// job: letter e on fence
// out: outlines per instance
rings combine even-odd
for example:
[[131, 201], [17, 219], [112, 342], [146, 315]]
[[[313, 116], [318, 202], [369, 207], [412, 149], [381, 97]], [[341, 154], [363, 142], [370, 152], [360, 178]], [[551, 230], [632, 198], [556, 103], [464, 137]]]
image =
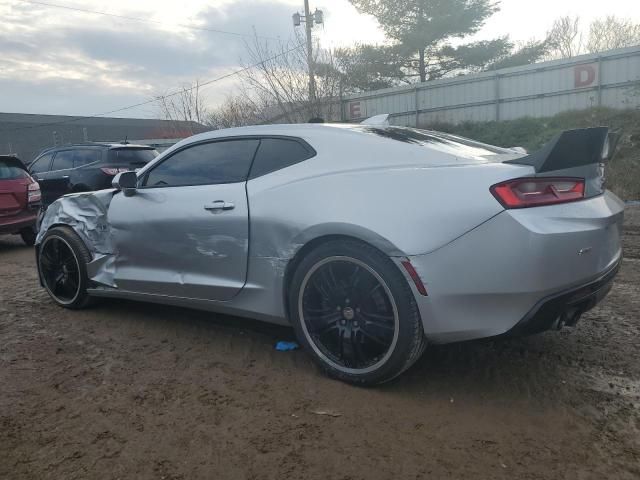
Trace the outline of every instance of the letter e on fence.
[[361, 118], [363, 114], [361, 110], [361, 102], [357, 101], [355, 102], [350, 102], [349, 105], [349, 117], [350, 119], [354, 119]]
[[589, 86], [594, 84], [597, 74], [597, 64], [588, 64], [586, 65], [579, 65], [574, 67], [574, 88], [580, 88]]

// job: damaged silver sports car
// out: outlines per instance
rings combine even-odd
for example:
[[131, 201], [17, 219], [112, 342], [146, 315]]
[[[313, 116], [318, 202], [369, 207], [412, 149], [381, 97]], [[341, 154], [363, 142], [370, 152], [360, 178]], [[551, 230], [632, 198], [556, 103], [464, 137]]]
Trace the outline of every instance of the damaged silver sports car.
[[502, 335], [524, 335], [573, 324], [607, 294], [620, 262], [623, 202], [604, 188], [604, 169], [613, 138], [605, 127], [562, 132], [542, 149], [528, 155], [521, 149], [499, 148], [452, 135], [374, 123], [362, 125], [274, 125], [205, 132], [180, 142], [137, 171], [119, 173], [110, 190], [67, 195], [49, 206], [37, 237], [37, 263], [42, 284], [56, 304], [75, 309], [88, 306], [95, 297], [114, 297], [184, 306], [292, 325], [301, 344], [329, 375], [356, 384], [375, 384], [393, 379], [415, 362], [429, 343], [446, 343]]

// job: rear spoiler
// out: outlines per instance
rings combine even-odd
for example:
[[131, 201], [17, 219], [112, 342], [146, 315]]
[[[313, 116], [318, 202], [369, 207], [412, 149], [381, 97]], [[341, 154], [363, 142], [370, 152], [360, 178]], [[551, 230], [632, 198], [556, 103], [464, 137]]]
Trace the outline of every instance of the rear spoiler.
[[612, 158], [617, 144], [620, 137], [619, 133], [610, 132], [608, 127], [596, 127], [592, 128], [577, 129], [564, 131], [556, 136], [539, 150], [521, 158], [503, 162], [533, 166], [537, 174], [538, 173], [567, 169], [596, 163], [602, 163]]

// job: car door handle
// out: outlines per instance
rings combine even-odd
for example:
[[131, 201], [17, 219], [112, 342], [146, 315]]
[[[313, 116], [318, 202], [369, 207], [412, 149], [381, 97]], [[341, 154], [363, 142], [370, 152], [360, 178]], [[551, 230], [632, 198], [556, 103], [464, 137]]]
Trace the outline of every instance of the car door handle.
[[221, 200], [218, 200], [204, 206], [204, 209], [209, 211], [230, 210], [234, 209], [235, 207], [234, 203]]

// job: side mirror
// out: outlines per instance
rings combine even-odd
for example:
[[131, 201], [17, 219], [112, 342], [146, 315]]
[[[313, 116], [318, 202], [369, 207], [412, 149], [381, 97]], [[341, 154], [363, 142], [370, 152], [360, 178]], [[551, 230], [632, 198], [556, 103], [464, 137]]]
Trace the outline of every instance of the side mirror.
[[117, 174], [114, 178], [112, 182], [112, 187], [122, 191], [125, 196], [132, 196], [135, 194], [137, 187], [137, 176], [136, 172], [132, 171], [125, 171]]

